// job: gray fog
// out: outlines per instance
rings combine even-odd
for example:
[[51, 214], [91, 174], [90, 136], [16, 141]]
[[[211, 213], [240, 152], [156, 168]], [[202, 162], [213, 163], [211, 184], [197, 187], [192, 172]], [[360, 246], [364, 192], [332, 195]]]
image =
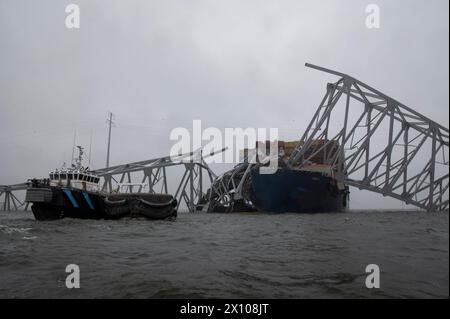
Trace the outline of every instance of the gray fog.
[[[71, 161], [73, 138], [76, 131], [77, 145], [84, 145], [88, 150], [92, 134], [91, 168], [105, 167], [107, 139], [107, 114], [112, 111], [115, 116], [111, 147], [111, 165], [168, 155], [173, 142], [169, 140], [170, 131], [176, 127], [191, 128], [193, 119], [201, 119], [204, 127], [277, 127], [282, 140], [298, 140], [323, 96], [326, 82], [336, 80], [329, 75], [305, 68], [304, 63], [308, 62], [351, 74], [443, 125], [449, 127], [449, 3], [445, 0], [374, 0], [268, 1], [258, 0], [196, 1], [40, 0], [0, 0], [0, 184], [20, 183], [31, 177], [43, 177], [51, 170]], [[351, 204], [352, 208], [402, 208], [402, 203], [369, 193], [352, 190]], [[80, 6], [80, 29], [66, 29], [66, 6], [72, 2]], [[380, 29], [366, 28], [366, 7], [370, 2], [380, 6]], [[224, 169], [217, 165], [213, 169], [219, 173]]]

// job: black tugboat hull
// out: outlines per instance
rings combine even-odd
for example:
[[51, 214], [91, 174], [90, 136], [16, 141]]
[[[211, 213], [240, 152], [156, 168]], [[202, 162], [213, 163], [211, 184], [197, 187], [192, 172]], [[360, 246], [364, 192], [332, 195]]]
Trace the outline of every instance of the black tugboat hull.
[[63, 218], [62, 211], [59, 207], [44, 203], [33, 203], [33, 204], [31, 208], [34, 216], [36, 220], [44, 221], [51, 220], [55, 220]]
[[131, 204], [132, 206], [131, 211], [133, 215], [139, 216], [143, 216], [149, 219], [159, 220], [164, 219], [171, 218], [175, 218], [177, 215], [177, 211], [175, 207], [171, 203], [164, 205], [159, 205], [155, 206], [154, 204], [142, 199], [137, 199]]
[[86, 219], [99, 219], [104, 218], [104, 197], [100, 194], [72, 188], [48, 187], [37, 187], [33, 188], [28, 188], [26, 195], [26, 201], [33, 204], [31, 208], [36, 220], [53, 220], [66, 217]]
[[175, 218], [177, 216], [176, 201], [171, 195], [161, 194], [127, 193], [129, 194], [116, 194], [105, 198], [105, 218], [110, 219], [116, 219], [124, 217], [145, 217], [149, 219], [160, 220], [171, 218]]
[[81, 190], [72, 188], [52, 187], [32, 187], [27, 190], [26, 201], [32, 203], [32, 211], [36, 220], [54, 220], [66, 217], [84, 219], [119, 219], [125, 217], [145, 217], [149, 219], [162, 219], [173, 218], [177, 216], [177, 203], [173, 196], [164, 194], [148, 194], [144, 193], [116, 194], [107, 197], [101, 194]]
[[128, 200], [126, 199], [113, 200], [106, 196], [105, 201], [105, 218], [114, 220], [129, 216], [130, 216], [130, 209]]

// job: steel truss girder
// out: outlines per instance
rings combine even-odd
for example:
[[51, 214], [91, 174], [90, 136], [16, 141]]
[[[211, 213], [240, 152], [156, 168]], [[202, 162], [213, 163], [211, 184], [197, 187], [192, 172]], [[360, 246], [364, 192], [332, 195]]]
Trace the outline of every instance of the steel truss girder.
[[21, 183], [23, 184], [5, 185], [0, 185], [0, 211], [17, 211], [23, 207], [23, 210], [27, 210], [29, 204], [20, 200], [17, 193], [26, 190], [28, 187], [27, 183]]
[[[245, 197], [243, 193], [243, 185], [248, 177], [251, 168], [257, 164], [251, 164], [241, 163], [230, 170], [217, 177], [211, 184], [210, 190], [208, 192], [208, 205], [212, 203], [215, 205], [219, 205], [226, 208], [227, 212], [232, 212], [236, 201], [241, 200], [245, 200]], [[208, 206], [208, 210], [212, 208]]]
[[[138, 177], [141, 184], [136, 191], [141, 192], [143, 189], [142, 184], [147, 182], [149, 186], [149, 192], [154, 193], [168, 193], [168, 187], [169, 181], [167, 175], [167, 169], [174, 167], [180, 167], [184, 168], [181, 178], [177, 183], [176, 190], [174, 196], [177, 200], [179, 208], [181, 203], [185, 203], [190, 212], [196, 212], [197, 203], [205, 196], [203, 182], [204, 176], [209, 179], [210, 184], [217, 177], [204, 160], [208, 157], [213, 156], [226, 150], [225, 149], [203, 156], [201, 149], [193, 152], [173, 157], [169, 156], [114, 166], [107, 168], [98, 169], [92, 172], [103, 178], [102, 189], [103, 192], [111, 192], [115, 189], [114, 184], [120, 184], [125, 181], [130, 183]], [[130, 186], [127, 191], [134, 192], [133, 186]]]
[[[166, 173], [169, 168], [179, 166], [184, 168], [184, 172], [181, 179], [178, 183], [176, 192], [174, 196], [177, 200], [179, 209], [180, 203], [185, 203], [190, 212], [195, 212], [197, 203], [205, 196], [203, 182], [204, 176], [209, 179], [210, 184], [217, 177], [204, 160], [207, 158], [223, 152], [225, 149], [203, 156], [201, 148], [199, 150], [173, 157], [169, 156], [115, 166], [107, 168], [98, 169], [93, 172], [102, 178], [102, 191], [106, 193], [115, 190], [118, 184], [125, 182], [131, 183], [139, 178], [140, 184], [137, 189], [131, 185], [127, 190], [131, 192], [135, 191], [139, 192], [143, 191], [142, 184], [147, 182], [149, 186], [149, 192], [156, 193], [169, 193], [168, 187], [169, 181]], [[13, 192], [26, 190], [29, 186], [27, 183], [12, 185], [0, 185], [0, 210], [18, 210], [23, 205], [27, 211], [28, 203], [19, 200]], [[142, 173], [143, 177], [137, 174]]]
[[[288, 163], [290, 167], [301, 167], [308, 164], [313, 157], [319, 154], [324, 154], [324, 162], [333, 166], [337, 177], [340, 181], [357, 188], [371, 191], [395, 198], [428, 211], [436, 211], [449, 210], [449, 130], [394, 99], [348, 75], [306, 63], [308, 67], [338, 76], [338, 81], [327, 85], [326, 93], [302, 137], [289, 159]], [[326, 154], [327, 147], [338, 141], [339, 150], [330, 156]], [[342, 123], [340, 127], [333, 130], [333, 123]], [[325, 140], [324, 144], [313, 143], [317, 140]], [[384, 138], [383, 143], [380, 148], [380, 141]], [[383, 134], [382, 138], [376, 135]]]

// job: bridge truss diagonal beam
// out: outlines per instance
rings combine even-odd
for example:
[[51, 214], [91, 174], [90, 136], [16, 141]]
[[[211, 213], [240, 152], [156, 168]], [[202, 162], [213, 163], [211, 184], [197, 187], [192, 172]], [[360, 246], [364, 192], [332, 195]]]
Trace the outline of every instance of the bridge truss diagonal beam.
[[[184, 203], [189, 212], [196, 212], [198, 202], [206, 196], [204, 182], [212, 183], [217, 177], [204, 160], [208, 158], [224, 152], [226, 148], [204, 155], [202, 149], [192, 152], [175, 156], [170, 156], [135, 162], [95, 170], [92, 172], [101, 177], [101, 191], [106, 194], [111, 192], [118, 191], [121, 184], [126, 184], [125, 192], [140, 192], [161, 193], [170, 194], [170, 184], [172, 184], [173, 195], [177, 199], [178, 207]], [[20, 207], [28, 208], [28, 203], [20, 200], [16, 193], [26, 190], [29, 186], [28, 182], [14, 185], [0, 185], [0, 211], [10, 211], [19, 210]], [[169, 178], [168, 174], [169, 169], [178, 167], [182, 169]], [[144, 185], [148, 186], [148, 190], [144, 190]]]
[[[290, 167], [301, 167], [309, 164], [314, 156], [324, 154], [324, 163], [332, 165], [339, 181], [355, 187], [398, 199], [408, 204], [430, 211], [449, 210], [449, 130], [443, 126], [383, 93], [349, 75], [306, 63], [307, 67], [338, 76], [338, 81], [328, 84], [325, 95], [310, 123], [290, 157], [288, 163]], [[338, 151], [327, 154], [328, 148], [337, 143]], [[314, 143], [320, 139], [324, 143]]]
[[[223, 149], [203, 156], [202, 149], [192, 152], [175, 156], [169, 156], [114, 166], [107, 168], [98, 169], [93, 172], [102, 178], [102, 191], [106, 193], [114, 192], [119, 190], [120, 185], [125, 184], [130, 186], [124, 192], [143, 192], [144, 185], [148, 186], [148, 192], [153, 193], [169, 193], [169, 184], [174, 184], [173, 195], [177, 199], [178, 207], [184, 203], [190, 213], [197, 211], [197, 203], [206, 196], [204, 184], [205, 178], [210, 184], [217, 177], [204, 160], [227, 150]], [[168, 178], [168, 169], [179, 167], [177, 177]], [[136, 185], [131, 185], [136, 181]]]
[[28, 203], [24, 202], [19, 199], [20, 195], [17, 194], [29, 188], [27, 183], [20, 183], [22, 184], [6, 185], [0, 185], [0, 211], [17, 211], [23, 207], [25, 211], [28, 207]]

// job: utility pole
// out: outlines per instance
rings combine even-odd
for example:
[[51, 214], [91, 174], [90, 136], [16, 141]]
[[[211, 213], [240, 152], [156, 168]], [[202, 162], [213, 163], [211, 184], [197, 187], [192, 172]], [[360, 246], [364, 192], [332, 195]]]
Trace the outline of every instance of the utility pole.
[[73, 145], [72, 150], [71, 163], [71, 167], [72, 167], [74, 159], [74, 152], [76, 140], [76, 128], [74, 131]]
[[109, 112], [109, 116], [107, 121], [109, 126], [108, 138], [107, 155], [106, 163], [106, 167], [109, 168], [110, 149], [111, 135], [111, 129], [113, 124], [113, 113], [111, 112]]
[[91, 128], [90, 135], [90, 140], [89, 151], [89, 155], [88, 164], [90, 168], [91, 165], [91, 159], [92, 145], [93, 131]]

